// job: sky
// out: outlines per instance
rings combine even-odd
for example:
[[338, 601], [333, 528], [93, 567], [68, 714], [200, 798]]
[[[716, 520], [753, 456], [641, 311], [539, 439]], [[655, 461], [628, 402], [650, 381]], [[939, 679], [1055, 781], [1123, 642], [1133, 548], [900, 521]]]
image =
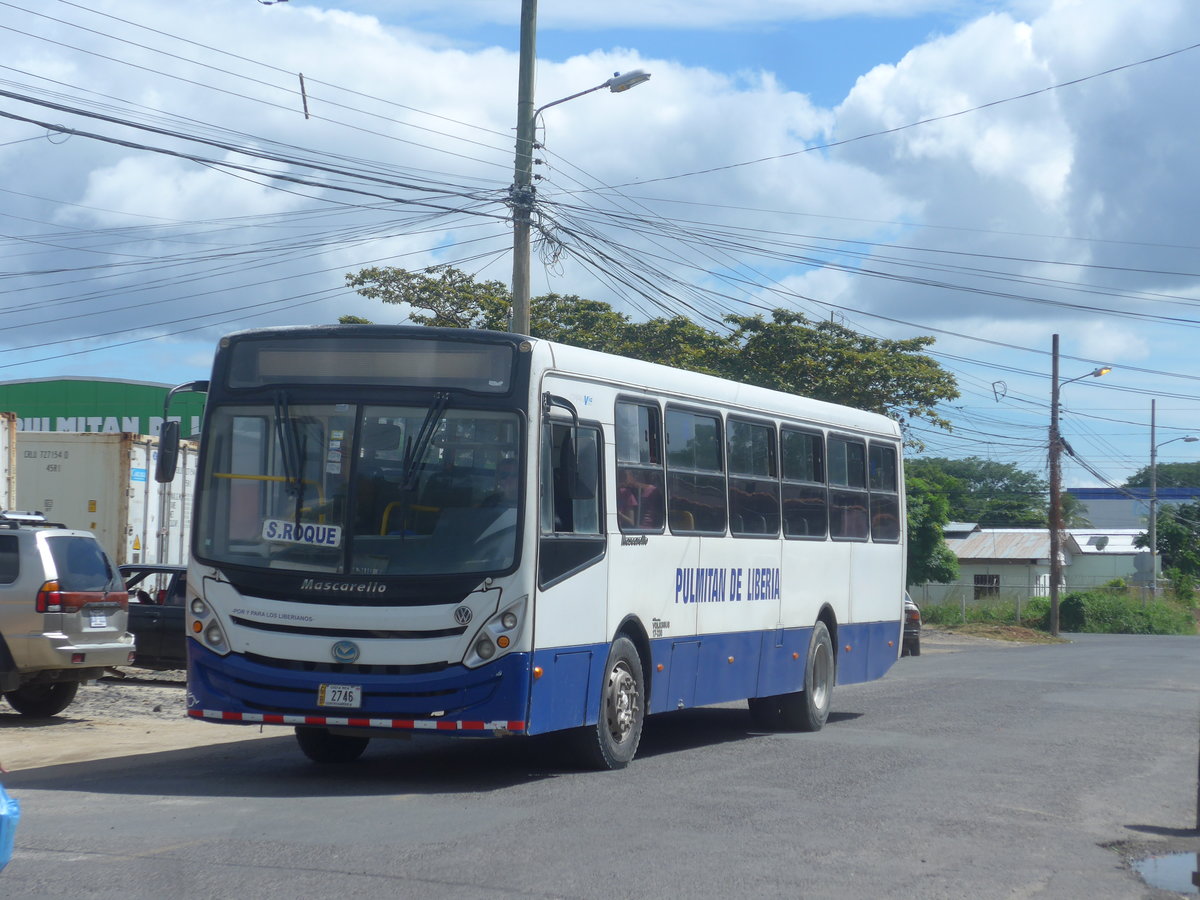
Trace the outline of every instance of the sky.
[[[545, 110], [538, 118], [537, 185], [541, 232], [533, 263], [533, 289], [604, 300], [635, 318], [683, 314], [718, 329], [724, 314], [765, 314], [779, 306], [884, 338], [934, 337], [929, 353], [957, 378], [961, 396], [939, 408], [954, 430], [915, 429], [928, 455], [993, 459], [1046, 475], [1053, 335], [1059, 335], [1066, 486], [1117, 484], [1148, 463], [1153, 443], [1160, 463], [1194, 460], [1199, 445], [1177, 439], [1200, 431], [1196, 329], [1200, 326], [1199, 121], [1200, 5], [1191, 0], [722, 0], [617, 0], [604, 4], [541, 0], [537, 12], [537, 106], [598, 86], [613, 74], [642, 68], [652, 79], [625, 94], [595, 91]], [[0, 0], [0, 381], [73, 375], [177, 383], [205, 377], [219, 335], [256, 326], [334, 322], [343, 313], [402, 323], [406, 312], [353, 293], [344, 276], [367, 266], [455, 266], [482, 280], [510, 281], [511, 233], [505, 199], [513, 177], [520, 0], [207, 1], [194, 5], [133, 0]]]

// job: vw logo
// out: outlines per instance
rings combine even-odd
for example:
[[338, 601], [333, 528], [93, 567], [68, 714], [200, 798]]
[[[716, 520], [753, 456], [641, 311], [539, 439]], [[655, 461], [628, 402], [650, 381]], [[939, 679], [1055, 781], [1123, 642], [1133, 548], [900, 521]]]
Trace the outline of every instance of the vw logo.
[[466, 606], [459, 606], [454, 612], [454, 620], [460, 625], [465, 626], [472, 621], [473, 614], [470, 608]]
[[332, 657], [336, 662], [343, 663], [352, 663], [358, 659], [360, 652], [358, 645], [351, 641], [347, 640], [342, 640], [333, 644], [331, 648], [331, 653]]

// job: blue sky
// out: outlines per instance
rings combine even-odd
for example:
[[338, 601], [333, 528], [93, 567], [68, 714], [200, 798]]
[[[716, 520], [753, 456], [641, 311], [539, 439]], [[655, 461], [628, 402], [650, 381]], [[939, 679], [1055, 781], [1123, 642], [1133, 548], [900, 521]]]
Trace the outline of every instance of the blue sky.
[[[1067, 484], [1118, 482], [1148, 461], [1150, 398], [1157, 398], [1159, 442], [1200, 429], [1195, 342], [1200, 254], [1194, 221], [1200, 124], [1191, 114], [1200, 50], [1200, 6], [1187, 0], [1010, 0], [686, 0], [617, 0], [600, 6], [541, 0], [536, 100], [544, 104], [636, 67], [652, 72], [651, 82], [618, 97], [601, 92], [550, 109], [542, 118], [539, 193], [551, 238], [535, 261], [534, 288], [603, 299], [632, 315], [720, 316], [783, 307], [887, 337], [935, 336], [934, 357], [958, 378], [962, 396], [942, 409], [954, 432], [921, 431], [931, 454], [978, 455], [1045, 472], [1051, 335], [1061, 334], [1064, 381], [1104, 363], [1113, 374], [1065, 387], [1063, 430], [1080, 459], [1067, 460]], [[456, 265], [480, 277], [508, 282], [510, 238], [503, 198], [512, 177], [518, 0], [411, 0], [407, 3], [209, 0], [202, 10], [145, 0], [16, 1], [0, 10], [6, 53], [0, 75], [0, 268], [5, 329], [0, 340], [0, 379], [85, 375], [177, 382], [201, 377], [219, 334], [248, 326], [334, 321], [344, 311], [392, 322], [405, 316], [349, 292], [343, 275], [368, 265]], [[620, 266], [596, 266], [577, 237], [594, 229]], [[644, 297], [621, 280], [639, 266], [672, 290]], [[1176, 441], [1161, 460], [1189, 459], [1194, 445]], [[298, 73], [304, 73], [312, 119], [301, 115]], [[348, 174], [312, 169], [316, 153]], [[69, 139], [37, 123], [79, 129]]]
[[[789, 23], [750, 24], [716, 33], [705, 30], [676, 30], [661, 28], [633, 31], [611, 28], [581, 31], [542, 27], [538, 34], [538, 53], [541, 58], [561, 60], [599, 48], [635, 47], [689, 66], [714, 68], [727, 73], [768, 69], [789, 89], [807, 94], [821, 106], [834, 106], [846, 96], [859, 76], [880, 63], [896, 63], [912, 48], [930, 36], [953, 28], [960, 19], [955, 15], [924, 15], [911, 17], [856, 17]], [[513, 29], [493, 26], [463, 30], [461, 35], [484, 46], [513, 39]]]

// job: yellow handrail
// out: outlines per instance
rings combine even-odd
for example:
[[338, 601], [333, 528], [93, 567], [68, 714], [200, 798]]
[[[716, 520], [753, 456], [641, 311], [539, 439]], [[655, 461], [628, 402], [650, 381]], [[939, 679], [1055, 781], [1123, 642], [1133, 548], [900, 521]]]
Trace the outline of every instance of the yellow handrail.
[[[388, 526], [389, 518], [394, 508], [399, 507], [404, 507], [406, 504], [401, 501], [392, 501], [385, 507], [381, 522], [380, 535], [382, 536], [388, 534]], [[408, 504], [408, 509], [416, 511], [436, 513], [440, 511], [440, 507], [418, 505], [414, 504]]]

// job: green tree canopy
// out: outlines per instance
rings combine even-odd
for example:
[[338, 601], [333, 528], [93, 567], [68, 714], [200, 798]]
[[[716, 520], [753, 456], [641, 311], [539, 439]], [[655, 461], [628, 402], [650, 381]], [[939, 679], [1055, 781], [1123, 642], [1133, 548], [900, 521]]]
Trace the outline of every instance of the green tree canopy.
[[[1161, 558], [1162, 570], [1175, 569], [1186, 575], [1194, 577], [1200, 576], [1200, 501], [1187, 504], [1160, 507], [1157, 517], [1156, 538], [1157, 551]], [[1134, 539], [1135, 546], [1146, 548], [1150, 546], [1148, 531]]]
[[[1156, 464], [1156, 483], [1158, 488], [1172, 487], [1200, 487], [1200, 462], [1184, 462], [1180, 463], [1162, 463]], [[1146, 488], [1150, 487], [1150, 467], [1146, 466], [1139, 470], [1127, 479], [1124, 486]]]
[[944, 493], [950, 505], [950, 518], [955, 521], [972, 522], [988, 527], [1048, 527], [1046, 503], [1047, 483], [1034, 473], [1023, 470], [1012, 464], [972, 457], [961, 459], [935, 458], [909, 459], [905, 471], [928, 482]]
[[760, 316], [727, 316], [725, 320], [735, 328], [729, 340], [737, 351], [726, 358], [725, 375], [734, 379], [893, 416], [904, 423], [917, 418], [949, 430], [949, 423], [934, 411], [939, 402], [959, 396], [953, 376], [922, 351], [935, 341], [928, 336], [895, 341], [866, 336], [833, 322], [810, 323], [802, 314], [776, 309], [769, 321]]

